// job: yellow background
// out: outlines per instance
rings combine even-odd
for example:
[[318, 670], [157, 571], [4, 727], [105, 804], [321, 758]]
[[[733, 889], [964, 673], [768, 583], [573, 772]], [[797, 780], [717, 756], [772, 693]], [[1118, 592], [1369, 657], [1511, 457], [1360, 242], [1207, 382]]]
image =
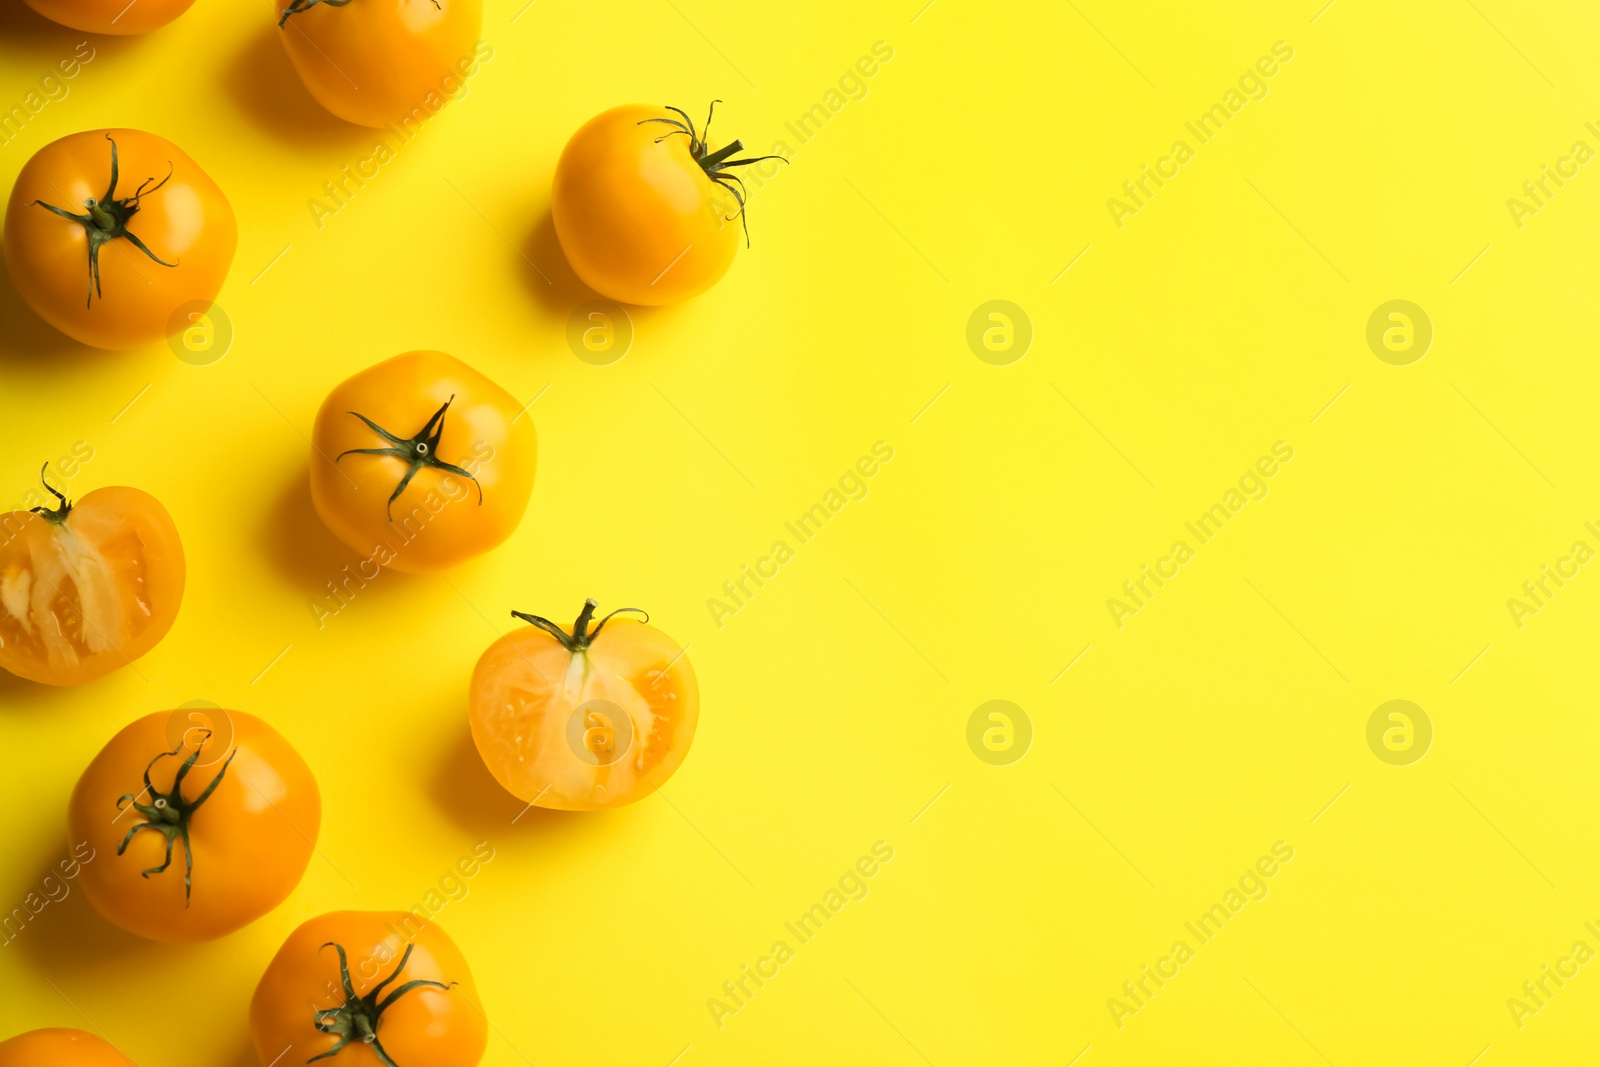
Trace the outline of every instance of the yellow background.
[[[1600, 520], [1593, 431], [1596, 163], [1518, 228], [1505, 203], [1600, 120], [1593, 10], [1490, 0], [1215, 5], [870, 1], [784, 8], [703, 0], [489, 2], [482, 33], [495, 58], [321, 230], [306, 203], [375, 142], [312, 104], [280, 51], [268, 6], [201, 0], [174, 25], [138, 40], [95, 39], [96, 57], [0, 154], [0, 180], [51, 139], [89, 127], [143, 126], [183, 146], [225, 188], [241, 220], [238, 256], [219, 301], [237, 332], [225, 359], [193, 367], [159, 344], [123, 354], [85, 352], [46, 329], [0, 284], [4, 496], [21, 499], [41, 461], [93, 446], [70, 491], [133, 483], [167, 503], [187, 546], [190, 585], [174, 630], [133, 668], [72, 692], [0, 682], [6, 743], [0, 905], [15, 907], [64, 853], [65, 798], [92, 753], [134, 716], [200, 699], [266, 716], [305, 754], [324, 791], [320, 853], [289, 902], [240, 933], [198, 948], [145, 944], [101, 923], [76, 891], [0, 950], [0, 1030], [93, 1025], [141, 1065], [251, 1065], [245, 1013], [254, 982], [289, 929], [326, 909], [408, 907], [480, 840], [496, 857], [437, 918], [467, 954], [493, 1025], [487, 1064], [1018, 1063], [1553, 1064], [1588, 1056], [1600, 1031], [1600, 964], [1590, 963], [1519, 1029], [1505, 1003], [1600, 920], [1593, 685], [1600, 573], [1592, 563], [1518, 629], [1505, 603]], [[351, 560], [309, 510], [306, 432], [326, 391], [362, 366], [419, 346], [457, 353], [534, 406], [542, 463], [529, 514], [507, 545], [439, 577], [384, 574], [320, 630], [308, 603]], [[568, 619], [586, 596], [643, 607], [688, 649], [704, 694], [694, 751], [662, 793], [614, 814], [525, 814], [483, 772], [466, 732], [470, 668], [517, 608]], [[612, 367], [581, 363], [566, 345], [567, 315], [584, 299], [550, 235], [547, 192], [559, 148], [584, 119], [619, 102], [677, 103], [698, 116], [716, 95], [722, 135], [794, 148], [794, 163], [754, 197], [749, 248], [715, 290], [677, 309], [636, 312], [633, 349]], [[1120, 630], [1105, 604], [1280, 439], [1296, 449], [1269, 487]], [[719, 1030], [706, 1004], [880, 839], [896, 854], [822, 933]], [[1106, 1005], [1280, 839], [1296, 850], [1269, 888], [1119, 1029]], [[706, 604], [881, 439], [895, 458], [736, 615], [715, 626]], [[0, 104], [9, 109], [82, 39], [8, 3]], [[1397, 297], [1425, 308], [1436, 337], [1419, 363], [1391, 367], [1366, 347], [1368, 315]], [[1366, 746], [1367, 717], [1391, 698], [1425, 708], [1436, 736], [1421, 762], [1391, 767]], [[1019, 363], [989, 366], [966, 346], [967, 317], [992, 298], [1024, 307], [1036, 337]], [[1035, 737], [1021, 762], [990, 767], [967, 748], [967, 718], [991, 698], [1025, 708]], [[1184, 130], [1280, 39], [1295, 57], [1203, 148]], [[881, 39], [895, 55], [808, 145], [785, 130]], [[1105, 203], [1182, 136], [1197, 156], [1120, 230]]]

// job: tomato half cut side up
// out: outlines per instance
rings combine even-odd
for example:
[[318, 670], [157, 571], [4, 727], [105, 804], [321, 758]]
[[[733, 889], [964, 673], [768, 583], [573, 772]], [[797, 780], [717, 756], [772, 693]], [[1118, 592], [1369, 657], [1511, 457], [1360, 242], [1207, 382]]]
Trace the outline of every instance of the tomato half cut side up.
[[35, 682], [62, 686], [83, 684], [132, 663], [156, 645], [169, 630], [180, 607], [185, 579], [185, 563], [180, 538], [169, 514], [155, 498], [135, 487], [96, 488], [75, 504], [46, 483], [59, 505], [0, 514], [0, 668]]
[[699, 689], [687, 656], [674, 640], [645, 622], [615, 616], [640, 609], [623, 608], [595, 621], [596, 600], [587, 600], [570, 632], [541, 617], [518, 612], [511, 613], [531, 626], [500, 638], [482, 656], [471, 679], [470, 722], [474, 741], [489, 770], [504, 788], [531, 805], [561, 810], [596, 810], [626, 805], [655, 791], [678, 769], [692, 741], [698, 720]]

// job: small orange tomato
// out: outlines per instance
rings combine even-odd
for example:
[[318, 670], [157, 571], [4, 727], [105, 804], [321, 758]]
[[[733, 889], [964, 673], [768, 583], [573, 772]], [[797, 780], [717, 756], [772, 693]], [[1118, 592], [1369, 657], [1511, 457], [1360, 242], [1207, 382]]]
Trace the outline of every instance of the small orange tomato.
[[186, 303], [210, 304], [219, 293], [233, 259], [237, 237], [236, 217], [221, 190], [190, 157], [164, 138], [133, 129], [101, 129], [70, 135], [45, 146], [24, 165], [12, 190], [5, 219], [4, 252], [13, 283], [32, 309], [58, 330], [84, 344], [104, 349], [123, 349], [163, 339], [178, 326], [173, 317]]
[[278, 0], [280, 37], [302, 82], [323, 107], [345, 121], [369, 127], [423, 123], [476, 72], [478, 64], [494, 57], [492, 47], [479, 41], [482, 17], [482, 0], [305, 0]]
[[59, 24], [89, 33], [112, 35], [130, 35], [143, 34], [166, 25], [184, 13], [192, 4], [194, 0], [138, 0], [137, 4], [123, 0], [27, 0], [28, 5], [41, 15]]
[[628, 619], [607, 625], [616, 614], [640, 609], [621, 608], [594, 623], [595, 600], [587, 600], [570, 633], [542, 617], [512, 612], [533, 627], [508, 634], [491, 645], [477, 663], [470, 687], [470, 726], [475, 745], [493, 776], [509, 791], [530, 804], [562, 810], [593, 810], [620, 806], [645, 797], [664, 783], [684, 760], [696, 729], [699, 697], [695, 675], [683, 651], [671, 638], [644, 622]]
[[163, 942], [195, 942], [218, 938], [262, 916], [282, 902], [297, 885], [308, 864], [320, 826], [320, 794], [310, 769], [284, 738], [262, 720], [242, 712], [217, 710], [207, 713], [182, 710], [147, 715], [124, 728], [93, 759], [75, 786], [68, 809], [72, 843], [88, 843], [94, 855], [81, 866], [80, 882], [91, 905], [110, 922], [136, 935]]
[[164, 637], [178, 613], [185, 582], [185, 561], [178, 533], [169, 514], [153, 496], [131, 487], [102, 487], [74, 503], [45, 483], [60, 506], [0, 514], [0, 668], [33, 681], [53, 685], [75, 685], [94, 680], [143, 656]]
[[130, 1067], [130, 1062], [113, 1046], [98, 1036], [80, 1030], [63, 1028], [48, 1028], [26, 1032], [0, 1043], [0, 1067], [120, 1067]]
[[487, 1046], [487, 1024], [466, 960], [440, 926], [420, 919], [412, 912], [345, 912], [323, 914], [294, 929], [266, 969], [250, 1003], [250, 1029], [261, 1064], [302, 1064], [315, 1060], [355, 1067], [476, 1067]]
[[312, 434], [311, 493], [315, 508], [328, 528], [352, 549], [382, 565], [406, 572], [435, 571], [482, 553], [503, 542], [519, 524], [531, 494], [537, 455], [536, 430], [512, 395], [463, 362], [442, 352], [414, 351], [390, 359], [351, 376], [332, 391], [319, 409]]
[[725, 273], [735, 256], [744, 216], [744, 185], [729, 169], [781, 156], [730, 158], [744, 149], [738, 139], [714, 152], [707, 138], [712, 114], [708, 111], [705, 128], [697, 131], [687, 114], [678, 109], [631, 105], [605, 111], [575, 132], [558, 161], [552, 193], [552, 216], [558, 239], [576, 275], [593, 290], [622, 303], [659, 306], [691, 297], [710, 287]]

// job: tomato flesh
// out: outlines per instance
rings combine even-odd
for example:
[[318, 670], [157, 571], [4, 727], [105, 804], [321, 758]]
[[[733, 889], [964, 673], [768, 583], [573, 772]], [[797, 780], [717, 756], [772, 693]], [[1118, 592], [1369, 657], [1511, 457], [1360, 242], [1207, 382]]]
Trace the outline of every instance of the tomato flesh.
[[93, 680], [140, 657], [163, 637], [176, 616], [185, 580], [182, 547], [170, 516], [154, 498], [136, 489], [114, 486], [89, 493], [59, 522], [25, 511], [0, 516], [0, 667], [31, 680], [56, 685], [73, 685]]
[[509, 791], [530, 804], [553, 809], [590, 810], [614, 807], [635, 801], [657, 789], [682, 764], [697, 725], [699, 696], [695, 675], [680, 647], [663, 633], [645, 624], [620, 619], [611, 621], [585, 650], [570, 651], [548, 633], [530, 627], [501, 638], [480, 658], [471, 684], [471, 726], [474, 740], [491, 773]]

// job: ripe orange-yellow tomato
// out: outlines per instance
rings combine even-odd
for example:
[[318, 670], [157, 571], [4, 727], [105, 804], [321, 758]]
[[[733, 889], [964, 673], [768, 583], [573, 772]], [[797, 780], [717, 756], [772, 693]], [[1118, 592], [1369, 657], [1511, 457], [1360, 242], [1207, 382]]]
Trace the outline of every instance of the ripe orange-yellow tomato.
[[557, 163], [552, 193], [552, 216], [557, 237], [574, 272], [593, 290], [618, 302], [659, 306], [691, 297], [710, 287], [729, 269], [741, 240], [745, 238], [742, 183], [730, 169], [778, 156], [731, 158], [744, 148], [738, 140], [713, 151], [707, 138], [712, 116], [709, 111], [704, 129], [698, 129], [685, 113], [676, 109], [629, 104], [595, 116], [572, 136]]
[[280, 38], [306, 89], [330, 112], [351, 123], [372, 127], [415, 127], [426, 121], [476, 73], [478, 64], [493, 57], [493, 48], [479, 41], [482, 17], [482, 0], [278, 0]]
[[13, 284], [35, 312], [60, 331], [82, 343], [104, 349], [125, 349], [159, 340], [190, 324], [179, 308], [204, 311], [220, 292], [235, 253], [237, 228], [233, 211], [222, 191], [186, 153], [161, 137], [133, 129], [101, 129], [70, 135], [43, 147], [22, 167], [7, 205], [4, 239], [5, 255]]
[[532, 422], [512, 395], [464, 362], [442, 352], [414, 351], [390, 359], [351, 376], [332, 391], [319, 409], [312, 434], [311, 493], [315, 508], [328, 528], [351, 548], [380, 565], [407, 572], [435, 571], [482, 553], [503, 542], [519, 524], [531, 494], [537, 457], [537, 438]]
[[28, 5], [39, 14], [59, 24], [89, 33], [112, 35], [130, 35], [143, 34], [166, 25], [184, 13], [192, 4], [194, 0], [139, 0], [135, 4], [125, 0], [27, 0]]
[[470, 725], [474, 742], [489, 771], [507, 790], [530, 804], [562, 810], [591, 810], [615, 807], [636, 801], [656, 790], [673, 774], [686, 755], [696, 729], [699, 697], [695, 675], [683, 650], [669, 637], [646, 623], [627, 618], [592, 620], [597, 602], [588, 600], [570, 632], [541, 617], [512, 612], [532, 626], [501, 637], [480, 657], [470, 684]]
[[223, 936], [262, 916], [282, 902], [297, 885], [312, 855], [321, 817], [320, 795], [312, 772], [286, 740], [262, 720], [239, 711], [180, 709], [148, 715], [126, 726], [93, 759], [75, 786], [69, 805], [71, 843], [94, 850], [82, 863], [79, 880], [90, 903], [106, 920], [136, 935], [163, 942], [199, 942]]
[[407, 912], [343, 912], [320, 915], [294, 930], [265, 970], [250, 1004], [250, 1030], [261, 1064], [303, 1064], [317, 1059], [338, 1067], [476, 1067], [486, 1050], [488, 1026], [466, 961], [449, 936], [436, 924]]
[[130, 1067], [130, 1062], [113, 1046], [98, 1036], [80, 1030], [64, 1028], [48, 1028], [30, 1031], [0, 1042], [0, 1067]]
[[105, 487], [91, 491], [74, 504], [46, 484], [60, 505], [0, 514], [0, 668], [25, 678], [49, 685], [75, 685], [94, 680], [143, 656], [165, 636], [178, 613], [185, 582], [185, 561], [178, 533], [169, 514], [153, 496], [131, 487]]

